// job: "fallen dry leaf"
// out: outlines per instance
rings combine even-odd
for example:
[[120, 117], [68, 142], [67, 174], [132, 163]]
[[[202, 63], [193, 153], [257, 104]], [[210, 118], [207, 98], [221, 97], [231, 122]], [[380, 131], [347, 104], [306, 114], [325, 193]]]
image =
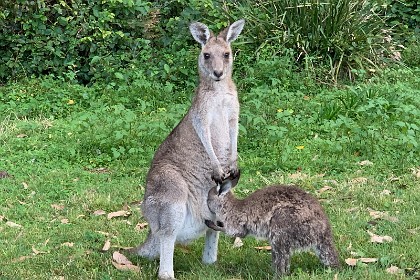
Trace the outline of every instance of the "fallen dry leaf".
[[354, 212], [358, 210], [360, 208], [358, 207], [354, 207], [352, 208], [346, 209], [347, 212]]
[[95, 173], [108, 173], [111, 171], [108, 168], [104, 167], [101, 167], [97, 168], [89, 169], [90, 172]]
[[388, 268], [387, 267], [386, 272], [392, 274], [396, 274], [401, 273], [401, 269], [396, 266], [392, 266]]
[[66, 207], [64, 205], [58, 204], [51, 204], [51, 207], [56, 210], [62, 210]]
[[69, 220], [66, 218], [64, 218], [59, 221], [63, 224], [69, 224]]
[[72, 242], [65, 242], [63, 243], [59, 246], [66, 247], [73, 247], [74, 245], [74, 243]]
[[364, 177], [357, 177], [350, 180], [351, 185], [352, 184], [363, 184], [367, 183], [368, 179]]
[[412, 168], [412, 173], [416, 178], [420, 179], [420, 168]]
[[140, 272], [140, 268], [138, 266], [131, 264], [119, 264], [113, 261], [112, 262], [113, 265], [116, 269], [121, 270], [128, 270], [138, 272]]
[[97, 216], [104, 215], [107, 213], [103, 210], [100, 209], [95, 211], [94, 210], [93, 215]]
[[346, 264], [350, 266], [356, 266], [357, 262], [359, 261], [363, 263], [370, 263], [377, 262], [378, 259], [376, 258], [357, 258], [359, 259], [352, 258], [348, 258], [346, 259], [345, 260]]
[[330, 179], [329, 180], [325, 180], [322, 182], [336, 185], [339, 185], [338, 181]]
[[390, 216], [389, 215], [387, 212], [377, 211], [373, 210], [368, 208], [369, 214], [373, 219], [381, 219], [389, 221], [394, 223], [399, 221], [400, 220], [396, 217]]
[[148, 223], [139, 223], [135, 226], [135, 230], [140, 231], [148, 227]]
[[308, 177], [309, 176], [299, 171], [298, 172], [291, 174], [289, 174], [289, 178], [293, 180], [302, 180]]
[[364, 263], [373, 263], [378, 261], [378, 259], [376, 258], [360, 258], [359, 260]]
[[243, 242], [241, 238], [237, 237], [236, 237], [233, 244], [233, 248], [238, 248], [243, 246]]
[[368, 160], [366, 160], [358, 162], [358, 165], [363, 166], [369, 166], [374, 164], [372, 162]]
[[94, 231], [105, 236], [110, 236], [111, 234], [106, 232], [100, 231]]
[[383, 196], [384, 195], [390, 195], [391, 193], [391, 191], [389, 190], [384, 189], [384, 190], [379, 194]]
[[117, 217], [126, 217], [130, 215], [131, 213], [129, 211], [121, 210], [120, 211], [112, 212], [107, 215], [107, 218], [110, 219]]
[[393, 240], [392, 237], [388, 236], [380, 236], [373, 233], [369, 231], [367, 231], [368, 233], [371, 237], [370, 242], [377, 243], [391, 242]]
[[116, 250], [113, 254], [113, 259], [112, 263], [114, 267], [120, 270], [129, 270], [139, 272], [140, 270], [141, 269], [137, 266], [132, 264], [132, 262], [128, 260], [125, 256], [117, 251]]
[[110, 249], [111, 245], [111, 243], [109, 239], [107, 239], [101, 250], [104, 252], [108, 251]]
[[416, 227], [416, 228], [409, 229], [407, 230], [410, 234], [414, 235], [418, 234], [418, 232], [420, 229], [420, 227]]
[[0, 222], [4, 220], [5, 217], [1, 215], [0, 216]]
[[27, 259], [34, 257], [33, 255], [28, 255], [30, 256], [22, 256], [11, 260], [11, 263], [14, 263], [21, 262]]
[[16, 223], [9, 221], [8, 222], [7, 220], [6, 225], [13, 228], [22, 228], [22, 226]]
[[325, 186], [323, 187], [317, 191], [319, 194], [323, 193], [324, 192], [332, 189], [333, 188], [329, 186]]
[[19, 134], [15, 136], [18, 138], [24, 138], [28, 136], [25, 134]]
[[125, 256], [119, 252], [118, 251], [114, 251], [112, 256], [114, 261], [120, 264], [132, 264], [131, 261], [128, 260], [126, 256]]
[[255, 249], [265, 251], [271, 251], [271, 246], [267, 245], [268, 246], [260, 246], [254, 247]]
[[35, 255], [42, 254], [44, 254], [48, 252], [42, 251], [37, 250], [34, 246], [32, 246], [32, 250]]
[[29, 186], [26, 182], [22, 182], [23, 187], [25, 190], [29, 188]]
[[129, 203], [130, 207], [140, 207], [143, 201], [141, 200], [135, 200], [137, 201], [133, 201]]

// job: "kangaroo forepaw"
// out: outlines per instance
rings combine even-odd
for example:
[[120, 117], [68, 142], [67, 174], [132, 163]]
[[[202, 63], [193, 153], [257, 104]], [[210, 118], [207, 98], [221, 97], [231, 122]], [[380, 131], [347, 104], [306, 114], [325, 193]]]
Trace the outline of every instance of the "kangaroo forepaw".
[[232, 180], [233, 180], [240, 177], [240, 169], [236, 168], [232, 169], [229, 172], [229, 176], [228, 178]]
[[226, 173], [224, 173], [222, 169], [215, 168], [217, 169], [214, 169], [213, 173], [211, 177], [211, 178], [217, 185], [221, 185], [223, 181], [226, 177]]

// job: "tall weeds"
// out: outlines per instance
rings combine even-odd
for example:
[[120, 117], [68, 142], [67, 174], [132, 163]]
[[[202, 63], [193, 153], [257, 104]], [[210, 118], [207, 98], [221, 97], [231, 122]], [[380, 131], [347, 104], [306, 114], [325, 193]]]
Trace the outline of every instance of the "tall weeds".
[[364, 0], [281, 0], [273, 1], [267, 0], [261, 1], [256, 4], [251, 0], [235, 1], [235, 7], [241, 10], [253, 28], [248, 34], [254, 42], [261, 42], [261, 45], [278, 43], [279, 48], [294, 49], [297, 62], [311, 63], [311, 68], [315, 63], [329, 61], [329, 66], [331, 78], [336, 81], [340, 75], [346, 75], [352, 80], [352, 69], [371, 71], [381, 67], [389, 54], [392, 43], [384, 21], [376, 12], [376, 8], [370, 1]]

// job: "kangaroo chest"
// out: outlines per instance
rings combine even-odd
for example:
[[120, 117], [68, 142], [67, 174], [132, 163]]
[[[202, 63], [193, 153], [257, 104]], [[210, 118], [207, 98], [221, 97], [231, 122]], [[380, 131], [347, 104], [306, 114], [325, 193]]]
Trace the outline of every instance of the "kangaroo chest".
[[239, 105], [236, 96], [229, 94], [225, 94], [220, 97], [214, 102], [215, 106], [209, 107], [210, 132], [211, 136], [212, 145], [219, 160], [223, 160], [229, 155], [231, 146], [231, 131], [237, 124], [239, 112]]

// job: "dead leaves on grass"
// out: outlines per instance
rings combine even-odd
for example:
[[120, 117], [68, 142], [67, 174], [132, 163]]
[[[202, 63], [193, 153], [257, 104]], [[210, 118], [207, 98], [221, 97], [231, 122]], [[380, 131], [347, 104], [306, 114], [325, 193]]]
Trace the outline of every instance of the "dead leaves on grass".
[[363, 263], [374, 263], [378, 261], [378, 258], [365, 258], [361, 257], [363, 258], [349, 258], [345, 259], [346, 264], [350, 266], [356, 266], [358, 262]]
[[243, 246], [243, 243], [241, 238], [240, 237], [236, 237], [233, 244], [233, 248], [238, 248]]
[[420, 179], [420, 167], [416, 168], [412, 168], [412, 174], [416, 177], [414, 178]]
[[394, 239], [391, 237], [386, 235], [384, 236], [380, 236], [373, 233], [369, 231], [366, 232], [371, 236], [370, 242], [375, 243], [381, 243], [390, 242]]
[[65, 206], [61, 204], [51, 204], [51, 207], [54, 209], [59, 211], [64, 210]]
[[22, 225], [15, 223], [11, 221], [7, 221], [6, 224], [8, 226], [14, 228], [22, 228]]
[[379, 219], [384, 220], [395, 223], [399, 221], [398, 217], [390, 216], [388, 212], [380, 211], [378, 211], [368, 208], [369, 213], [370, 217], [374, 219], [375, 220]]
[[132, 214], [130, 213], [132, 212], [125, 210], [121, 210], [119, 211], [108, 213], [107, 218], [110, 219], [118, 217], [126, 217]]
[[107, 239], [101, 250], [104, 252], [108, 251], [110, 249], [111, 245], [111, 241], [108, 239]]
[[129, 270], [131, 271], [140, 272], [140, 267], [139, 267], [135, 265], [130, 261], [122, 254], [117, 251], [115, 251], [112, 256], [113, 260], [112, 262], [113, 266], [119, 270]]

